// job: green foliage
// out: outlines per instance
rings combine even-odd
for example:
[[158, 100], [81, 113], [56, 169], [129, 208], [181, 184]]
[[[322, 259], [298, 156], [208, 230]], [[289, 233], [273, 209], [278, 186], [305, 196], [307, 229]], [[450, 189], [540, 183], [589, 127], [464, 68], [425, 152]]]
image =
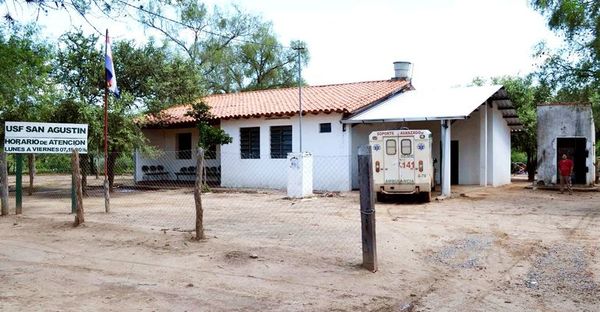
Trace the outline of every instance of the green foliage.
[[511, 162], [517, 162], [526, 163], [527, 161], [527, 157], [526, 153], [518, 151], [513, 150], [512, 152], [511, 150]]
[[137, 48], [132, 41], [121, 41], [116, 43], [113, 49], [113, 53], [119, 88], [132, 96], [132, 101], [126, 104], [132, 109], [156, 113], [168, 105], [174, 105], [188, 103], [200, 97], [202, 93], [202, 81], [192, 62], [172, 53], [167, 45], [158, 46], [152, 39], [143, 47]]
[[531, 3], [533, 7], [541, 12], [547, 19], [550, 29], [557, 32], [565, 37], [567, 44], [571, 45], [573, 50], [578, 50], [582, 53], [597, 61], [600, 60], [600, 4], [598, 1], [580, 0], [532, 0]]
[[544, 61], [535, 74], [536, 78], [543, 84], [548, 85], [553, 91], [551, 101], [568, 102], [576, 102], [591, 103], [593, 112], [596, 131], [596, 137], [600, 139], [600, 23], [600, 2], [583, 0], [531, 0], [532, 6], [539, 11], [546, 17], [549, 27], [564, 38], [564, 45], [558, 49], [552, 50], [542, 43], [538, 45], [536, 55]]
[[123, 175], [124, 174], [133, 174], [134, 170], [134, 160], [132, 154], [124, 154], [117, 158], [115, 165], [115, 174]]
[[[0, 34], [0, 68], [2, 68], [2, 75], [0, 75], [0, 121], [40, 121], [52, 114], [52, 105], [55, 99], [56, 89], [50, 74], [53, 69], [50, 62], [53, 58], [53, 51], [47, 44], [40, 42], [37, 36], [37, 29], [33, 27], [15, 27], [8, 29], [1, 29]], [[1, 127], [0, 132], [3, 146], [3, 135], [4, 127]]]
[[491, 80], [495, 84], [500, 84], [504, 86], [515, 107], [518, 116], [524, 128], [522, 132], [517, 132], [514, 136], [513, 143], [513, 147], [520, 151], [530, 154], [534, 154], [537, 147], [537, 104], [545, 102], [550, 98], [550, 89], [544, 85], [534, 85], [531, 77], [524, 78], [516, 77], [498, 77]]
[[[193, 63], [197, 73], [203, 78], [204, 86], [208, 93], [227, 93], [248, 90], [288, 87], [296, 84], [296, 73], [299, 65], [296, 51], [283, 45], [277, 40], [270, 23], [264, 21], [259, 17], [245, 13], [234, 5], [231, 10], [225, 10], [215, 7], [211, 12], [204, 4], [197, 0], [189, 0], [173, 2], [159, 0], [154, 2], [144, 11], [140, 12], [140, 21], [146, 26], [160, 31]], [[162, 14], [168, 7], [178, 14], [179, 23], [158, 18], [154, 13]], [[302, 64], [307, 64], [309, 57], [308, 49], [300, 51], [302, 55]], [[292, 41], [289, 46], [304, 45], [301, 41]]]
[[[66, 154], [41, 154], [36, 157], [36, 172], [41, 174], [48, 173], [70, 173], [72, 172], [70, 155]], [[27, 170], [27, 166], [25, 166], [25, 170]]]

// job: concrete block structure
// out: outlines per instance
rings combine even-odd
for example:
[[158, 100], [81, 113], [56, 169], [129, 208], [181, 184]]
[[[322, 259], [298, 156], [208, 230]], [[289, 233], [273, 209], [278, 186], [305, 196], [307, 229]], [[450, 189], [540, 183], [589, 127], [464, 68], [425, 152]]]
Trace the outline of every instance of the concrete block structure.
[[574, 167], [572, 179], [573, 184], [588, 185], [593, 185], [595, 178], [595, 130], [591, 105], [578, 103], [547, 103], [537, 105], [537, 179], [540, 184], [549, 185], [558, 184], [558, 162], [564, 153], [574, 162]]

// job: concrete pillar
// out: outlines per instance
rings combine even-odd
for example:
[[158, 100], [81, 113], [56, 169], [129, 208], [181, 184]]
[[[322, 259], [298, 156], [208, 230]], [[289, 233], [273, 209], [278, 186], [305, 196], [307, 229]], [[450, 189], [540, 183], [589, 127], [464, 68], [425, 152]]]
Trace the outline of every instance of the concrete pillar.
[[494, 110], [493, 105], [487, 108], [487, 149], [488, 147], [487, 156], [487, 161], [488, 165], [487, 170], [487, 184], [492, 186], [496, 186], [495, 178], [494, 165], [495, 164], [494, 159]]
[[488, 141], [487, 110], [487, 103], [485, 103], [479, 107], [480, 123], [480, 175], [479, 179], [480, 183], [480, 186], [486, 186], [488, 180], [487, 176], [488, 168]]
[[289, 198], [301, 198], [311, 196], [313, 192], [313, 159], [311, 154], [307, 152], [301, 153], [289, 153], [287, 158], [288, 162], [288, 175], [287, 194]]
[[442, 155], [442, 162], [441, 160], [442, 168], [442, 175], [441, 196], [451, 196], [451, 180], [450, 176], [451, 172], [451, 160], [451, 125], [449, 120], [443, 120], [441, 124]]

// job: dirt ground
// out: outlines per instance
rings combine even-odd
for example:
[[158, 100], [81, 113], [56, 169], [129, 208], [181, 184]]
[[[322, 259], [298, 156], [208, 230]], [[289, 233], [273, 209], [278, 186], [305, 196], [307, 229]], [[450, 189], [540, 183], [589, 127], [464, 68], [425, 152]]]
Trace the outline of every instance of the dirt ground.
[[406, 199], [376, 204], [379, 271], [374, 274], [361, 268], [360, 214], [357, 193], [330, 194], [303, 200], [290, 200], [278, 192], [204, 194], [206, 241], [193, 242], [193, 196], [190, 188], [143, 191], [119, 190], [111, 199], [112, 213], [104, 214], [101, 197], [85, 198], [86, 224], [73, 229], [69, 199], [47, 190], [24, 198], [24, 215], [0, 217], [0, 311], [385, 311], [600, 311], [600, 193], [559, 194], [553, 191], [527, 190], [523, 181], [499, 188], [460, 187], [453, 198], [421, 205]]

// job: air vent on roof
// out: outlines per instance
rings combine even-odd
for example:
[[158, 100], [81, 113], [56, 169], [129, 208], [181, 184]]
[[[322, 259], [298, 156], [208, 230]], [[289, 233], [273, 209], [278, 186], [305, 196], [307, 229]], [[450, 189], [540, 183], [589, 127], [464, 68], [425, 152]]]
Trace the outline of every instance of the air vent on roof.
[[411, 80], [412, 72], [412, 63], [410, 62], [402, 61], [398, 61], [393, 63], [394, 65], [395, 77], [394, 75], [393, 79], [400, 80], [405, 80], [409, 81]]

